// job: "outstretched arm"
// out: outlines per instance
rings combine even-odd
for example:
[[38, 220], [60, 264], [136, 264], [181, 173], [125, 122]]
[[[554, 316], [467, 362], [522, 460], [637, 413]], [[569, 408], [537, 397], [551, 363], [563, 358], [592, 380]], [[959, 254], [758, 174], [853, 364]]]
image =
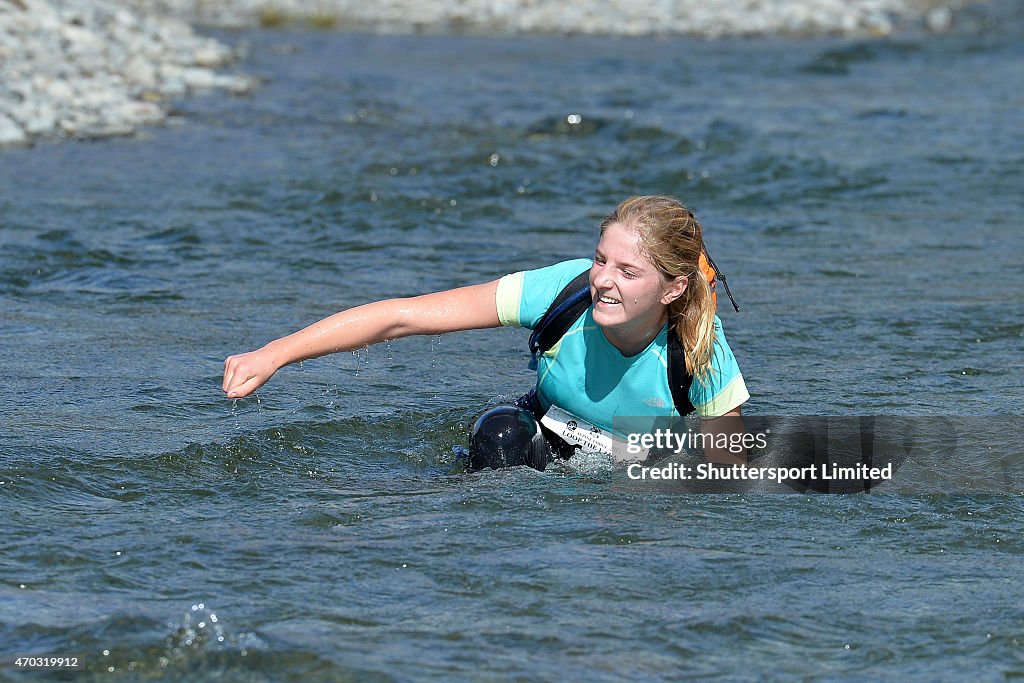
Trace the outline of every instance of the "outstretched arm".
[[288, 364], [340, 351], [349, 351], [382, 341], [415, 335], [438, 334], [455, 331], [500, 326], [496, 305], [497, 280], [488, 283], [409, 298], [385, 300], [360, 306], [337, 313], [297, 332], [271, 342], [256, 351], [231, 356], [226, 359], [222, 389], [230, 399], [248, 395], [267, 382], [277, 370]]

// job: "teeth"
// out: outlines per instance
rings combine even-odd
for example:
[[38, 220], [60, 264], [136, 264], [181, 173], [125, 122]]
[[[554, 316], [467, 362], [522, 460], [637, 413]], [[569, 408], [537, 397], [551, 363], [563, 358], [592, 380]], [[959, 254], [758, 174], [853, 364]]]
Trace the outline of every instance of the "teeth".
[[601, 302], [611, 304], [617, 304], [621, 303], [621, 301], [607, 297], [602, 295], [599, 298]]

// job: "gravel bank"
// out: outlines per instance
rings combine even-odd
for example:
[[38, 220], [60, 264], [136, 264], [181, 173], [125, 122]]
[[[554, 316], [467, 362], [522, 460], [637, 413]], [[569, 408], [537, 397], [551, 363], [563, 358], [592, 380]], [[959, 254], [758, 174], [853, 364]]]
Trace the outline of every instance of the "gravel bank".
[[936, 31], [948, 26], [954, 9], [979, 0], [401, 0], [316, 0], [134, 0], [134, 4], [201, 23], [220, 26], [273, 25], [296, 22], [320, 27], [383, 32], [461, 32], [495, 34], [538, 33], [573, 33], [618, 35], [683, 34], [713, 37], [776, 34], [805, 36], [826, 33], [885, 35], [904, 22], [926, 22]]
[[162, 121], [166, 116], [165, 102], [197, 89], [222, 88], [235, 92], [246, 92], [252, 84], [247, 77], [215, 72], [235, 59], [232, 50], [215, 40], [197, 35], [183, 19], [140, 12], [113, 0], [0, 0], [0, 145], [24, 144], [36, 139], [89, 138], [131, 134], [137, 127]]
[[167, 102], [197, 89], [220, 88], [236, 93], [247, 92], [253, 84], [247, 77], [218, 72], [237, 57], [230, 48], [215, 40], [195, 34], [188, 22], [221, 27], [271, 26], [297, 22], [318, 27], [386, 32], [553, 33], [586, 33], [619, 35], [688, 34], [710, 37], [762, 34], [809, 35], [824, 33], [887, 35], [901, 22], [916, 22], [938, 32], [949, 27], [955, 9], [974, 0], [645, 0], [429, 0], [317, 0], [0, 0], [0, 146], [29, 144], [38, 139], [87, 138], [132, 134], [139, 127], [165, 120]]

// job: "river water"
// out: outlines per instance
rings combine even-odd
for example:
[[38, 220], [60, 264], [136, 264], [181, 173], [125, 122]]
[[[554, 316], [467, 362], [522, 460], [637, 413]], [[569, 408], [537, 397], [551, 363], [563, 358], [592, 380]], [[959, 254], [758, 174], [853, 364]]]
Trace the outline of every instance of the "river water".
[[[1022, 501], [1024, 455], [1017, 441], [1022, 384], [1024, 13], [1009, 2], [946, 36], [900, 36], [881, 41], [425, 37], [273, 32], [221, 34], [250, 48], [240, 68], [265, 80], [249, 97], [208, 94], [180, 102], [176, 122], [127, 139], [40, 146], [0, 152], [0, 288], [4, 415], [0, 431], [0, 679], [31, 678], [13, 664], [15, 656], [74, 655], [81, 666], [47, 675], [76, 680], [763, 680], [999, 680], [1024, 674]], [[222, 360], [350, 305], [461, 285], [592, 253], [597, 222], [622, 199], [634, 193], [673, 193], [695, 209], [743, 310], [720, 312], [752, 394], [748, 414], [957, 416], [966, 426], [923, 483], [866, 495], [684, 495], [630, 484], [621, 469], [592, 456], [553, 471], [458, 474], [451, 454], [481, 409], [518, 397], [531, 383], [525, 332], [507, 329], [403, 340], [284, 369], [253, 399], [227, 401], [219, 391]], [[945, 470], [996, 468], [1006, 475], [995, 491], [962, 478], [950, 490]]]

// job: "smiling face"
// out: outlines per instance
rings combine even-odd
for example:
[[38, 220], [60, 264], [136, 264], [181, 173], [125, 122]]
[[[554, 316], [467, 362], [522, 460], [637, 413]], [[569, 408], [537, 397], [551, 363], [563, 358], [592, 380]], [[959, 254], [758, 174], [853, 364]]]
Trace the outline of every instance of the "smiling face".
[[639, 233], [630, 227], [617, 222], [606, 226], [596, 249], [594, 263], [590, 272], [591, 293], [594, 304], [594, 318], [608, 340], [627, 357], [640, 352], [653, 340], [667, 320], [667, 306], [686, 290], [687, 278], [683, 276], [670, 280], [666, 279], [644, 252]]

